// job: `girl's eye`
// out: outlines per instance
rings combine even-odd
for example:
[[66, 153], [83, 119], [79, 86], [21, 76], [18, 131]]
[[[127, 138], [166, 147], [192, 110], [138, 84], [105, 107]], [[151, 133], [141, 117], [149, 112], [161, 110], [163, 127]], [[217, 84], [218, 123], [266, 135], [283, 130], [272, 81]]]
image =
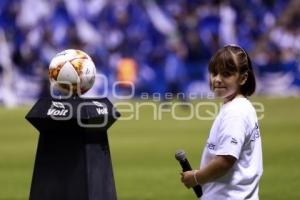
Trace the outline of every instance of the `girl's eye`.
[[231, 73], [227, 72], [223, 72], [222, 75], [223, 77], [227, 77], [231, 76]]
[[212, 76], [217, 76], [218, 73], [216, 72], [211, 72]]

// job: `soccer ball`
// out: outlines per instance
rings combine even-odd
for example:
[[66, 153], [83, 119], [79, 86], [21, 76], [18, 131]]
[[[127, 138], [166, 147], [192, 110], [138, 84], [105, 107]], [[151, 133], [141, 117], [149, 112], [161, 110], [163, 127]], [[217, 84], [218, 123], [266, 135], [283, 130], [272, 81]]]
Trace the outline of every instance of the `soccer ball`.
[[95, 81], [96, 68], [90, 56], [81, 50], [69, 49], [61, 52], [56, 55], [51, 61], [49, 67], [49, 78], [52, 86], [60, 91], [64, 94], [79, 95], [83, 94], [89, 90], [93, 85]]

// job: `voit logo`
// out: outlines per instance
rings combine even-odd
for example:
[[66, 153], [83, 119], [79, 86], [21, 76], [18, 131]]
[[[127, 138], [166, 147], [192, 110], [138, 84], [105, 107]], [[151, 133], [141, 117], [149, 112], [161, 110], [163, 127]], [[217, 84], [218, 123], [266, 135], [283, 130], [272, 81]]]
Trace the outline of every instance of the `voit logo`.
[[69, 111], [70, 110], [66, 109], [64, 104], [60, 102], [58, 102], [52, 101], [52, 105], [51, 106], [48, 110], [47, 115], [50, 116], [61, 117], [59, 116], [63, 117], [66, 117], [68, 115]]
[[108, 114], [108, 109], [101, 103], [97, 101], [91, 101], [97, 106], [96, 110], [99, 116], [100, 115], [104, 115]]

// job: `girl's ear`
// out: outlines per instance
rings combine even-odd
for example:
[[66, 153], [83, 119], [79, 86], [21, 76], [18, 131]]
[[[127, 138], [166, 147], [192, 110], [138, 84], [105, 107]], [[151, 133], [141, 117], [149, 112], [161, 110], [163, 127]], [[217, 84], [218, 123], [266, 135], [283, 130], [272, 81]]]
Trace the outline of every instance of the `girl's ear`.
[[248, 78], [248, 73], [243, 73], [245, 74], [241, 75], [240, 80], [240, 85], [244, 85], [246, 82]]

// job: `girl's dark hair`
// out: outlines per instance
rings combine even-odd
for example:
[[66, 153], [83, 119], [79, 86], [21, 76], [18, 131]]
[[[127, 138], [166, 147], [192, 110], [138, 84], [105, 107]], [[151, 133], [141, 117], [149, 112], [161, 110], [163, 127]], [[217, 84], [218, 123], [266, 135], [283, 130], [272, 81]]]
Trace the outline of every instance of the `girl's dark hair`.
[[226, 76], [227, 75], [238, 73], [241, 75], [248, 74], [248, 76], [246, 82], [242, 85], [240, 89], [242, 94], [245, 96], [250, 96], [255, 92], [256, 84], [255, 77], [252, 66], [252, 63], [249, 56], [246, 51], [242, 48], [238, 46], [232, 45], [228, 45], [218, 50], [211, 59], [209, 63], [209, 72], [215, 75], [219, 73]]

